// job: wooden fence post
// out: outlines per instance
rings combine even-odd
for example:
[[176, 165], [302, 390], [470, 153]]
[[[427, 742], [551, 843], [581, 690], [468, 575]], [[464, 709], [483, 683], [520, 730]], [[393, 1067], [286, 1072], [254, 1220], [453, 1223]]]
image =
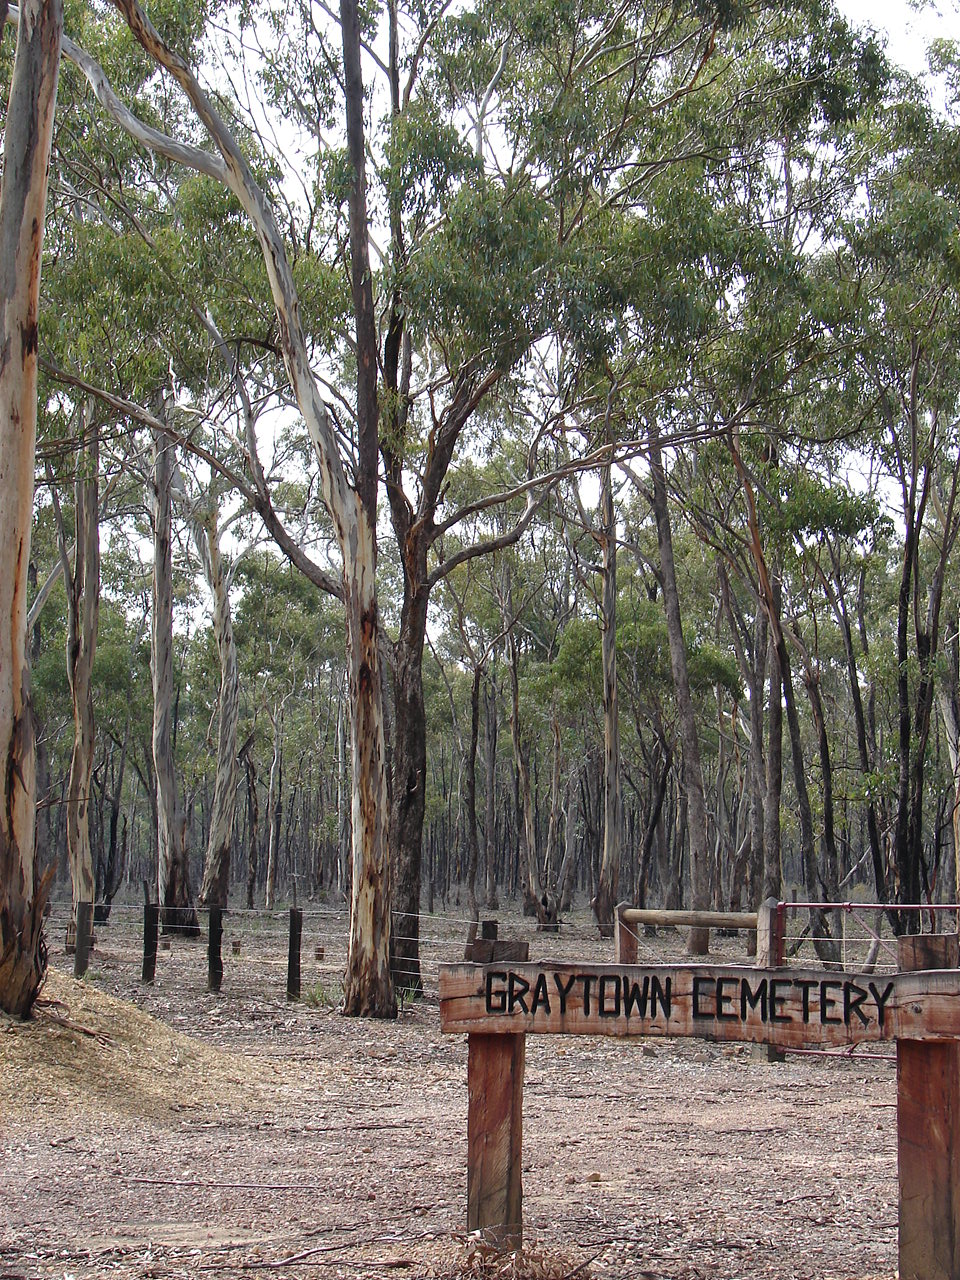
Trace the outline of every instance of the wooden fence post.
[[87, 971], [92, 930], [93, 906], [91, 902], [79, 901], [76, 908], [76, 944], [74, 970], [74, 978], [78, 979], [83, 977]]
[[522, 1104], [525, 1055], [525, 1034], [469, 1034], [468, 1039], [468, 1115], [467, 1230], [481, 1232], [485, 1239], [501, 1248], [516, 1249], [522, 1244]]
[[299, 1000], [301, 992], [301, 960], [302, 909], [296, 908], [290, 908], [290, 924], [288, 958], [287, 1000]]
[[785, 964], [784, 912], [775, 898], [771, 897], [764, 901], [758, 909], [756, 963], [758, 968], [779, 968]]
[[621, 902], [616, 907], [614, 928], [615, 950], [616, 962], [622, 964], [636, 964], [638, 959], [638, 941], [636, 931], [623, 919], [623, 912], [629, 908], [630, 904], [626, 902]]
[[147, 902], [144, 907], [143, 961], [141, 981], [146, 984], [154, 983], [157, 957], [160, 913], [160, 909], [158, 904]]
[[208, 957], [208, 992], [220, 992], [223, 978], [223, 966], [221, 950], [222, 946], [222, 909], [218, 906], [210, 906], [209, 911]]
[[[960, 1274], [960, 1041], [914, 1041], [897, 1039], [897, 1103], [899, 1207], [899, 1280], [955, 1280]], [[960, 967], [960, 942], [957, 935], [926, 935], [899, 938], [899, 969], [955, 969]]]
[[[785, 963], [785, 913], [783, 908], [773, 896], [759, 905], [757, 917], [755, 965], [760, 969], [781, 968]], [[785, 1059], [784, 1051], [770, 1044], [760, 1044], [753, 1047], [752, 1056], [759, 1060], [774, 1063], [782, 1063]]]

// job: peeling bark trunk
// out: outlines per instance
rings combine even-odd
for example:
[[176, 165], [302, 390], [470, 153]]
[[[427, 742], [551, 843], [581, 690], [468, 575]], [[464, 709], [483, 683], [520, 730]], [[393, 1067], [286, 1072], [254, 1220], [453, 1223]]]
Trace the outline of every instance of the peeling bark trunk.
[[187, 847], [187, 819], [179, 800], [172, 741], [173, 691], [172, 479], [175, 447], [173, 438], [168, 432], [156, 431], [154, 435], [153, 501], [154, 564], [153, 569], [153, 606], [151, 632], [151, 667], [154, 699], [153, 758], [157, 782], [158, 840], [158, 898], [164, 932], [200, 933], [189, 878]]
[[389, 811], [382, 710], [381, 672], [377, 639], [378, 623], [375, 587], [375, 530], [372, 511], [358, 519], [359, 544], [357, 562], [345, 571], [345, 586], [352, 769], [354, 780], [352, 822], [352, 888], [348, 956], [344, 993], [344, 1012], [353, 1015], [395, 1017], [396, 1001], [390, 967], [391, 907], [392, 893], [387, 821]]
[[[300, 321], [297, 288], [274, 214], [230, 130], [184, 60], [164, 43], [136, 0], [113, 0], [139, 43], [177, 82], [213, 141], [214, 150], [193, 148], [147, 128], [113, 106], [95, 69], [86, 64], [84, 71], [111, 115], [146, 145], [221, 182], [235, 194], [256, 232], [277, 313], [284, 363], [319, 464], [321, 487], [343, 561], [341, 586], [345, 612], [353, 781], [353, 877], [344, 1012], [394, 1017], [396, 1004], [389, 972], [391, 880], [386, 841], [386, 806], [389, 800], [384, 757], [384, 717], [375, 580], [378, 451], [377, 339], [368, 244], [359, 11], [356, 0], [341, 0], [347, 146], [354, 177], [349, 196], [351, 280], [356, 332], [357, 382], [356, 476], [352, 487], [337, 438], [311, 366], [311, 354]], [[283, 549], [299, 562], [298, 549], [287, 541]]]
[[337, 806], [338, 820], [337, 843], [337, 887], [344, 899], [349, 902], [351, 897], [351, 807], [346, 798], [349, 790], [347, 778], [346, 747], [346, 731], [343, 721], [343, 706], [342, 701], [338, 704], [337, 727]]
[[99, 456], [97, 424], [85, 405], [81, 414], [81, 432], [76, 461], [75, 496], [74, 564], [70, 568], [61, 521], [59, 533], [67, 601], [66, 666], [73, 708], [74, 736], [67, 793], [67, 843], [74, 911], [79, 901], [93, 902], [96, 897], [90, 827], [90, 808], [95, 742], [95, 731], [92, 678], [97, 641], [100, 587], [99, 504]]
[[212, 595], [214, 632], [220, 664], [220, 687], [218, 717], [217, 760], [214, 793], [203, 876], [199, 897], [201, 905], [227, 907], [238, 779], [237, 738], [239, 715], [239, 682], [237, 654], [232, 625], [227, 576], [221, 558], [216, 507], [213, 506], [205, 522], [193, 531], [209, 589]]
[[377, 338], [369, 255], [359, 17], [356, 0], [340, 0], [348, 151], [353, 171], [349, 203], [351, 278], [357, 349], [357, 488], [342, 514], [349, 519], [341, 536], [353, 771], [353, 868], [350, 928], [344, 990], [345, 1014], [390, 1017], [396, 1016], [396, 1000], [390, 968], [392, 880], [388, 834], [389, 797], [385, 753], [384, 715], [376, 577], [377, 556], [376, 525], [379, 449]]
[[62, 23], [61, 0], [23, 0], [4, 132], [3, 181], [0, 191], [0, 494], [0, 544], [6, 561], [0, 579], [0, 940], [0, 1007], [12, 1016], [28, 1016], [47, 972], [43, 932], [43, 911], [49, 888], [49, 873], [37, 883], [35, 863], [35, 748], [26, 642], [27, 588], [33, 501], [37, 408], [37, 353], [40, 268], [48, 167], [56, 99]]

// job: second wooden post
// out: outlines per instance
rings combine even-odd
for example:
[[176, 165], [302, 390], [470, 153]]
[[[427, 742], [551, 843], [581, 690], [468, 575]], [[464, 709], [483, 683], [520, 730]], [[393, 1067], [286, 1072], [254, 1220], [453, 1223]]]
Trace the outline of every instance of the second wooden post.
[[[899, 1280], [956, 1280], [960, 1275], [960, 1041], [913, 1041], [897, 1040], [897, 1091], [899, 1204]], [[920, 935], [899, 939], [900, 970], [956, 969], [960, 963], [958, 935]]]
[[526, 1037], [522, 1034], [470, 1034], [468, 1038], [468, 1231], [480, 1231], [487, 1240], [501, 1248], [518, 1249], [522, 1242], [522, 1103]]

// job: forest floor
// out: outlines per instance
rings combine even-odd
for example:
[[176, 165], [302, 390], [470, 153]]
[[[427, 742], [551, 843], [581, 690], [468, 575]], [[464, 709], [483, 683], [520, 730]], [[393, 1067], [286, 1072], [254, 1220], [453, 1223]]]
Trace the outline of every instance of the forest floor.
[[[0, 1280], [269, 1276], [284, 1280], [378, 1277], [574, 1280], [627, 1277], [889, 1280], [897, 1273], [896, 1068], [889, 1056], [800, 1057], [770, 1064], [748, 1048], [696, 1042], [534, 1037], [528, 1041], [524, 1101], [524, 1254], [501, 1259], [465, 1234], [466, 1048], [464, 1037], [440, 1035], [436, 962], [461, 958], [466, 925], [452, 915], [423, 919], [425, 995], [389, 1023], [346, 1020], [335, 1011], [345, 951], [346, 916], [307, 908], [304, 924], [302, 1000], [286, 1001], [286, 916], [237, 913], [225, 917], [223, 992], [207, 993], [205, 943], [178, 939], [160, 952], [155, 985], [140, 985], [140, 911], [118, 909], [99, 933], [86, 980], [75, 984], [64, 948], [64, 917], [55, 912], [49, 927], [51, 971], [37, 1015], [29, 1024], [0, 1020]], [[600, 941], [583, 913], [557, 938], [545, 937], [513, 911], [501, 912], [501, 937], [530, 937], [532, 959], [613, 960], [612, 943]], [[641, 961], [679, 959], [684, 940], [672, 934], [644, 940]], [[741, 941], [721, 938], [714, 953], [743, 957]]]

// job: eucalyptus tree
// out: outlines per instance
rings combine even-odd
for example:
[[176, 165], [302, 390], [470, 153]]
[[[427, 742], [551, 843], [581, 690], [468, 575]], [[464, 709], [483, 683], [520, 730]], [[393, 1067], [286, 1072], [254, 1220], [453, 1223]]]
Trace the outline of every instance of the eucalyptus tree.
[[[918, 904], [924, 889], [924, 825], [925, 779], [941, 648], [941, 616], [948, 570], [960, 528], [960, 437], [956, 431], [960, 404], [960, 370], [952, 337], [960, 317], [960, 283], [956, 263], [960, 172], [956, 163], [956, 127], [939, 121], [914, 88], [908, 85], [890, 104], [878, 128], [865, 136], [884, 148], [888, 160], [865, 175], [869, 201], [862, 215], [850, 219], [844, 248], [837, 256], [837, 284], [861, 308], [854, 370], [874, 431], [864, 442], [898, 496], [897, 519], [902, 538], [897, 593], [895, 640], [896, 652], [897, 784], [891, 889], [900, 903]], [[917, 916], [901, 912], [900, 927], [916, 927]]]
[[230, 596], [236, 570], [248, 548], [241, 546], [233, 556], [224, 555], [222, 540], [248, 514], [242, 505], [225, 518], [222, 510], [227, 484], [223, 476], [215, 472], [207, 481], [196, 474], [188, 477], [182, 468], [174, 491], [189, 527], [203, 577], [212, 602], [212, 624], [219, 671], [219, 687], [216, 703], [217, 734], [214, 791], [201, 884], [198, 894], [199, 905], [227, 907], [239, 772], [238, 741], [240, 706], [239, 668]]
[[0, 1007], [12, 1015], [27, 1016], [35, 1002], [46, 968], [42, 915], [49, 885], [35, 874], [35, 758], [26, 639], [27, 591], [33, 497], [37, 410], [37, 347], [40, 273], [48, 168], [56, 100], [63, 15], [59, 0], [26, 1], [20, 14], [4, 131], [3, 181], [0, 193], [0, 482], [5, 496], [0, 506], [0, 542], [11, 562], [0, 580], [0, 756], [3, 780], [0, 825]]
[[[168, 15], [161, 15], [174, 42], [186, 50], [187, 57], [164, 40], [135, 2], [117, 6], [144, 55], [170, 76], [214, 146], [210, 152], [138, 119], [117, 96], [97, 61], [70, 40], [63, 49], [82, 71], [111, 120], [146, 148], [227, 187], [239, 202], [259, 242], [279, 323], [279, 343], [293, 392], [308, 427], [319, 464], [324, 501], [332, 518], [342, 566], [339, 575], [325, 575], [325, 583], [343, 599], [347, 619], [354, 786], [354, 863], [351, 937], [346, 984], [346, 1012], [391, 1015], [396, 1008], [388, 969], [390, 874], [386, 843], [387, 812], [375, 573], [376, 434], [377, 406], [372, 303], [368, 262], [361, 107], [360, 36], [356, 7], [346, 1], [341, 26], [347, 89], [347, 135], [352, 175], [349, 186], [353, 305], [359, 331], [356, 483], [351, 482], [349, 447], [345, 454], [311, 368], [309, 345], [298, 315], [298, 291], [285, 246], [270, 204], [224, 117], [190, 69], [193, 31], [189, 19], [172, 30]], [[116, 39], [107, 14], [104, 28]]]
[[[388, 231], [381, 278], [382, 458], [404, 585], [394, 667], [395, 726], [391, 842], [397, 874], [397, 967], [416, 975], [425, 756], [425, 724], [421, 667], [430, 593], [455, 564], [516, 539], [530, 516], [533, 502], [497, 541], [469, 546], [460, 537], [454, 559], [443, 554], [465, 513], [449, 501], [448, 480], [476, 444], [472, 429], [479, 409], [493, 398], [509, 402], [535, 344], [559, 324], [582, 326], [590, 271], [602, 270], [602, 254], [590, 230], [606, 186], [621, 167], [642, 171], [635, 152], [651, 115], [691, 87], [708, 59], [715, 31], [729, 15], [722, 5], [686, 20], [674, 6], [623, 6], [614, 13], [587, 3], [565, 10], [531, 12], [527, 6], [496, 4], [454, 13], [442, 5], [409, 9], [391, 4], [368, 35], [371, 58], [383, 74], [383, 149], [378, 152], [376, 127], [369, 133], [380, 179], [382, 215]], [[304, 5], [305, 25], [279, 32], [281, 51], [271, 68], [270, 85], [292, 115], [316, 132], [322, 160], [330, 154], [322, 129], [330, 107], [322, 35]], [[336, 178], [335, 155], [321, 169], [328, 184]], [[374, 51], [378, 33], [388, 54], [379, 61]]]

